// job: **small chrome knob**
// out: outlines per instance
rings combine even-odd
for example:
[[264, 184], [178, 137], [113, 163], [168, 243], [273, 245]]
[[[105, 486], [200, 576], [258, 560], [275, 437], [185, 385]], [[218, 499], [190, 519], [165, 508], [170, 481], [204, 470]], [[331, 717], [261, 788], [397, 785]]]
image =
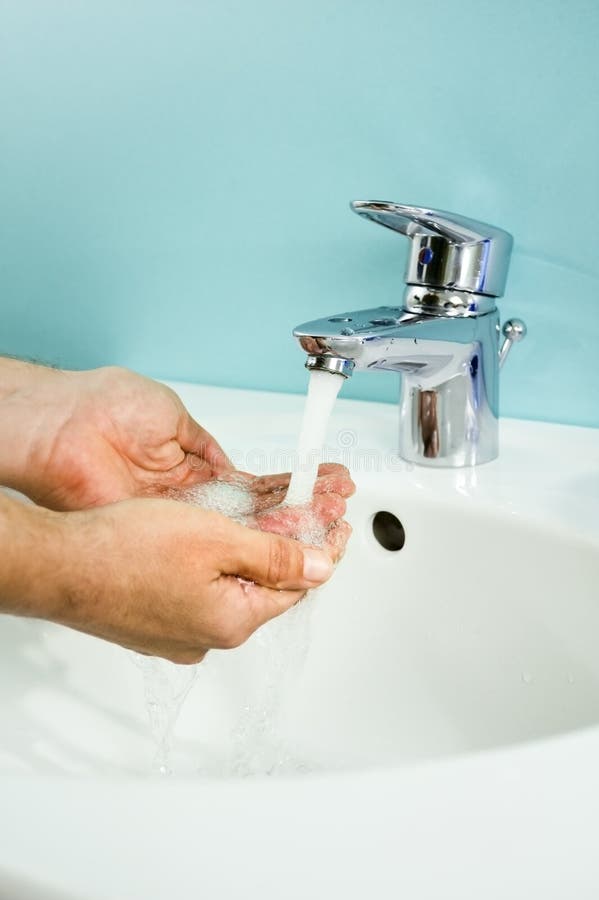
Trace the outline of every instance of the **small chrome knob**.
[[499, 351], [499, 366], [502, 367], [512, 346], [525, 338], [527, 333], [527, 328], [524, 322], [519, 319], [510, 319], [504, 323], [502, 330], [504, 340]]

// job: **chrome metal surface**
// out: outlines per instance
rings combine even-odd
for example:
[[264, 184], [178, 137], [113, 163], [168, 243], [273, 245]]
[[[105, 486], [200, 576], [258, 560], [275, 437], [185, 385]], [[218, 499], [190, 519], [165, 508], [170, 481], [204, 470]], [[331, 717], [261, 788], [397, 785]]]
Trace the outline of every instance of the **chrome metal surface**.
[[[427, 316], [411, 313], [396, 307], [382, 307], [350, 312], [303, 324], [293, 331], [304, 352], [349, 360], [354, 363], [354, 371], [396, 371], [402, 374], [399, 407], [399, 455], [408, 461], [429, 466], [466, 466], [486, 462], [496, 457], [498, 450], [498, 345], [499, 321], [497, 311], [480, 316], [458, 317]], [[352, 334], [343, 334], [349, 324]]]
[[499, 367], [501, 368], [504, 364], [512, 346], [525, 338], [527, 333], [527, 328], [524, 322], [519, 319], [510, 319], [505, 322], [502, 329], [504, 339], [499, 352]]
[[[498, 455], [498, 412], [499, 370], [512, 344], [526, 336], [525, 323], [514, 319], [504, 325], [505, 341], [499, 351], [499, 317], [494, 300], [504, 292], [513, 238], [501, 229], [451, 213], [388, 202], [354, 201], [350, 207], [357, 213], [412, 239], [403, 305], [342, 312], [298, 326], [293, 333], [308, 357], [305, 366], [339, 372], [347, 377], [353, 371], [391, 370], [401, 373], [399, 408], [399, 455], [405, 459], [421, 465], [461, 467], [487, 462]], [[343, 362], [353, 364], [345, 369]]]
[[354, 363], [349, 359], [332, 356], [320, 355], [309, 355], [306, 360], [305, 367], [312, 371], [321, 371], [339, 375], [345, 378], [349, 378], [354, 370]]
[[384, 201], [353, 201], [350, 208], [359, 215], [407, 236], [412, 243], [404, 282], [414, 285], [426, 285], [500, 297], [504, 292], [513, 240], [509, 233], [493, 226], [449, 212]]
[[404, 295], [404, 308], [409, 311], [431, 315], [448, 317], [463, 316], [475, 316], [492, 312], [495, 308], [495, 297], [444, 288], [435, 288], [416, 285], [407, 285]]

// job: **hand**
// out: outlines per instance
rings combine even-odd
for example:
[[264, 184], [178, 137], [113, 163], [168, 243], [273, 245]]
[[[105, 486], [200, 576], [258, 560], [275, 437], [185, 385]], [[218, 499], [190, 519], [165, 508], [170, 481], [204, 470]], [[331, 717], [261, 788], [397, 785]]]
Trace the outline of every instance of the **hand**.
[[290, 474], [259, 476], [250, 478], [250, 489], [255, 499], [255, 515], [257, 526], [262, 530], [283, 535], [320, 546], [325, 541], [337, 560], [342, 556], [352, 529], [342, 518], [345, 513], [345, 500], [354, 494], [355, 486], [346, 467], [339, 464], [326, 463], [320, 464], [311, 502], [304, 506], [285, 506], [284, 500], [290, 481]]
[[[291, 473], [257, 476], [247, 473], [235, 472], [233, 478], [243, 478], [255, 499], [255, 510], [259, 513], [273, 508], [284, 502], [291, 477]], [[355, 486], [348, 470], [344, 465], [333, 463], [322, 463], [318, 469], [318, 476], [314, 486], [313, 495], [336, 494], [345, 499], [351, 497], [355, 491]]]
[[238, 647], [260, 625], [294, 605], [308, 589], [327, 580], [344, 542], [338, 536], [327, 544], [327, 553], [304, 546], [288, 538], [247, 528], [219, 514], [167, 499], [135, 499], [76, 513], [55, 513], [0, 497], [0, 527], [0, 536], [8, 548], [7, 562], [0, 574], [0, 597], [6, 611], [49, 619], [146, 654], [158, 655], [179, 663], [199, 662], [210, 648]]
[[320, 465], [311, 502], [303, 506], [286, 506], [284, 502], [291, 475], [287, 473], [274, 475], [258, 476], [236, 471], [188, 489], [166, 492], [171, 496], [198, 505], [203, 508], [223, 511], [223, 496], [219, 487], [223, 482], [231, 487], [231, 493], [226, 497], [234, 512], [245, 523], [262, 530], [282, 534], [312, 544], [321, 545], [326, 538], [332, 541], [336, 536], [344, 546], [351, 531], [350, 526], [341, 520], [345, 512], [345, 500], [355, 492], [355, 486], [347, 469], [340, 464], [327, 463]]
[[4, 478], [0, 464], [0, 482], [24, 492], [38, 503], [55, 510], [83, 509], [145, 494], [157, 486], [179, 487], [200, 482], [233, 469], [232, 465], [214, 438], [193, 420], [176, 394], [165, 386], [124, 369], [106, 368], [83, 372], [62, 372], [31, 366], [22, 370], [33, 380], [11, 394], [2, 408], [13, 436], [14, 448]]

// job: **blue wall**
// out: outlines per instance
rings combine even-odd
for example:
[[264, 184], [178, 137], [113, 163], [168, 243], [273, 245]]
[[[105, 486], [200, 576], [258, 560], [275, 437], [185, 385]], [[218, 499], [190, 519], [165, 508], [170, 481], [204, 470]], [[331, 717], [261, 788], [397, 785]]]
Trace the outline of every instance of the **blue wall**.
[[[295, 323], [354, 306], [397, 302], [406, 251], [402, 239], [360, 220], [347, 210], [350, 198], [389, 199], [454, 210], [512, 231], [517, 244], [502, 312], [526, 318], [531, 336], [515, 350], [503, 373], [502, 413], [599, 426], [599, 50], [599, 3], [595, 0], [459, 0], [424, 4], [405, 0], [252, 0], [144, 0], [0, 0], [0, 351], [37, 357], [74, 368], [119, 362], [154, 375], [220, 384], [303, 391], [307, 380], [289, 331]], [[396, 394], [395, 375], [359, 377], [344, 387], [344, 395], [392, 400]], [[220, 357], [225, 335], [228, 347], [225, 361]]]

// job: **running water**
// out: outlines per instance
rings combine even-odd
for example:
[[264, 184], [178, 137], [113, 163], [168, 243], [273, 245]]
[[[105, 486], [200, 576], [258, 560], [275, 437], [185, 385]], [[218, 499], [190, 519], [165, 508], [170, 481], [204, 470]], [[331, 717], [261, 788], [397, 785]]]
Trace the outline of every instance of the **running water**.
[[338, 394], [344, 380], [342, 376], [320, 371], [311, 371], [310, 378], [298, 446], [298, 458], [296, 467], [292, 475], [285, 501], [287, 505], [302, 505], [310, 502], [316, 480], [328, 423]]
[[198, 666], [180, 666], [161, 658], [134, 653], [132, 658], [143, 674], [145, 702], [151, 732], [155, 747], [155, 755], [152, 767], [153, 772], [162, 776], [171, 774], [170, 757], [173, 731], [181, 708], [197, 676]]
[[[303, 769], [302, 762], [294, 759], [285, 746], [278, 732], [278, 721], [286, 692], [301, 672], [310, 644], [310, 613], [313, 605], [310, 596], [286, 613], [263, 626], [253, 639], [261, 649], [263, 680], [259, 695], [245, 706], [232, 736], [232, 771], [239, 775], [270, 774]], [[284, 505], [304, 506], [297, 537], [305, 543], [322, 547], [326, 538], [326, 531], [309, 507], [318, 472], [327, 426], [344, 378], [327, 372], [312, 371], [310, 378], [298, 446], [297, 464], [291, 478]], [[159, 774], [168, 775], [173, 730], [183, 703], [197, 675], [199, 666], [180, 667], [162, 660], [136, 655], [136, 661], [143, 673], [147, 709], [156, 752], [153, 768]], [[254, 502], [247, 479], [242, 476], [229, 476], [226, 481], [216, 480], [169, 493], [176, 499], [220, 512], [238, 522], [255, 527]]]

